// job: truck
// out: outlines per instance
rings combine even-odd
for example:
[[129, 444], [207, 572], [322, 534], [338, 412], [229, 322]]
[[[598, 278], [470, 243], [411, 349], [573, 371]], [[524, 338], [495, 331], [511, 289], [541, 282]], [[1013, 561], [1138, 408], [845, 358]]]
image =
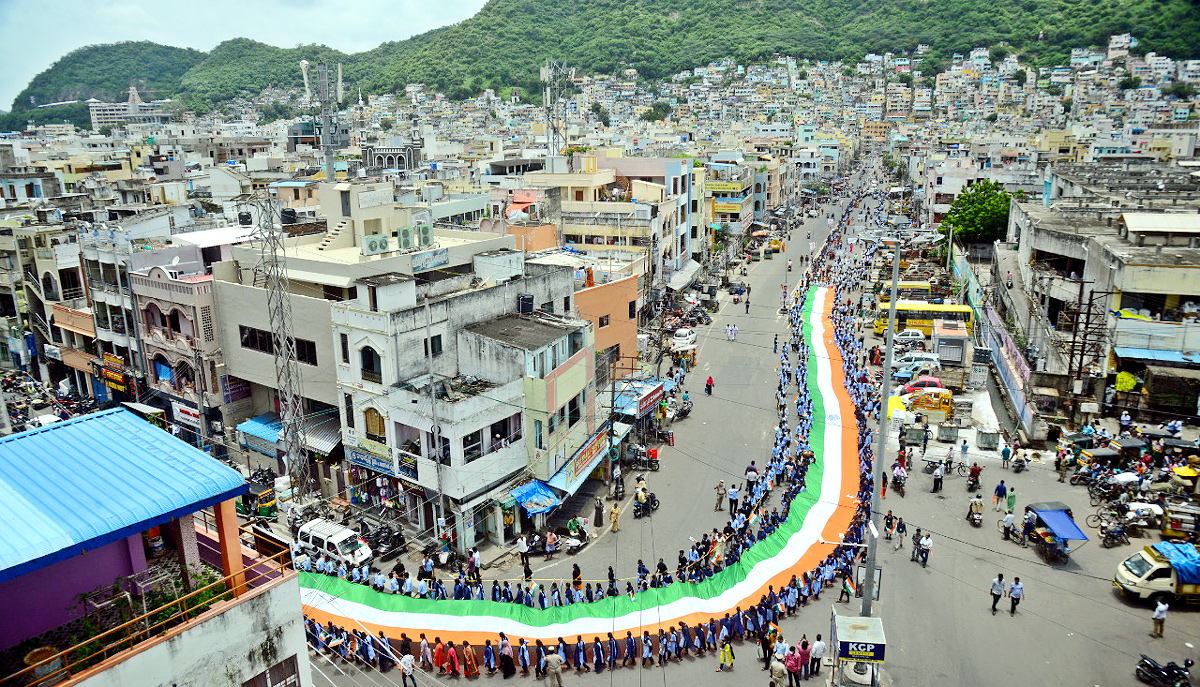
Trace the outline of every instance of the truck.
[[958, 391], [966, 390], [970, 385], [970, 370], [966, 368], [949, 368], [944, 367], [933, 371], [932, 376], [937, 377], [944, 387]]
[[1148, 599], [1153, 602], [1177, 600], [1187, 602], [1200, 602], [1200, 550], [1195, 544], [1163, 542], [1145, 546], [1143, 550], [1132, 555], [1119, 565], [1112, 581], [1122, 595], [1140, 599]]

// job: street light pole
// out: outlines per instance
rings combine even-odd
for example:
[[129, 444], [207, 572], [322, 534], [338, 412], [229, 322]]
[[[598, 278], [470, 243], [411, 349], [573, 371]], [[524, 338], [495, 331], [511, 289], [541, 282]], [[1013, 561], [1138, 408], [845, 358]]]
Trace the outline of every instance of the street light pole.
[[[873, 524], [878, 519], [880, 510], [880, 478], [887, 480], [887, 474], [881, 469], [884, 459], [888, 423], [887, 402], [890, 390], [890, 377], [893, 358], [897, 303], [898, 297], [897, 291], [899, 276], [900, 256], [904, 243], [898, 239], [894, 251], [889, 313], [883, 374], [882, 375], [877, 448], [872, 463], [873, 482], [871, 493], [871, 505], [870, 520]], [[868, 532], [861, 616], [870, 617], [872, 612], [872, 603], [875, 587], [874, 575], [877, 545], [877, 536]], [[878, 526], [869, 527], [878, 532]]]

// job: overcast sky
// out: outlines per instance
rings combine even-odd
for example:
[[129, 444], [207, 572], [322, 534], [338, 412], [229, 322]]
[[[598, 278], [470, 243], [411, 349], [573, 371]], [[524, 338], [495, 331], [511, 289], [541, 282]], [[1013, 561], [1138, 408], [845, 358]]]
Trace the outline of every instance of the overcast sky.
[[0, 0], [0, 65], [0, 110], [8, 110], [14, 98], [35, 76], [71, 50], [88, 45], [129, 40], [148, 40], [164, 44], [208, 51], [225, 39], [245, 37], [282, 47], [318, 42], [349, 53], [370, 49], [387, 40], [401, 40], [430, 29], [468, 19], [483, 6], [484, 0], [237, 0], [204, 0], [189, 2], [169, 0]]

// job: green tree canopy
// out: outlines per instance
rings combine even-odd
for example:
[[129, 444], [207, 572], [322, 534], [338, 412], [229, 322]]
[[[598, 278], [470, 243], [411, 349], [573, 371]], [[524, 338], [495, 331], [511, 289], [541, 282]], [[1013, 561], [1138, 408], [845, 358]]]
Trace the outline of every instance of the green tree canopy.
[[1022, 70], [1017, 70], [1014, 74], [1014, 79], [1018, 85], [1023, 86], [1026, 84], [1028, 76], [1026, 70], [1020, 69]]
[[1001, 184], [985, 179], [977, 182], [956, 197], [943, 222], [951, 226], [955, 237], [969, 243], [981, 243], [990, 242], [1002, 237], [1006, 230], [1008, 222], [1010, 197]]
[[649, 110], [643, 112], [640, 118], [645, 121], [660, 121], [666, 119], [669, 115], [672, 109], [670, 105], [664, 101], [657, 101], [651, 105]]

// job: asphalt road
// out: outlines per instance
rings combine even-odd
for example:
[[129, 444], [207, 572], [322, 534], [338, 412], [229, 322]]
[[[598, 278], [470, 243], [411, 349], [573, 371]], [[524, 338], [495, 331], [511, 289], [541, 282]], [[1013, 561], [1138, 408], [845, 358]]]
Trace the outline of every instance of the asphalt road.
[[[1164, 660], [1200, 659], [1194, 645], [1200, 643], [1200, 612], [1175, 606], [1169, 614], [1165, 639], [1150, 639], [1150, 607], [1116, 597], [1110, 579], [1117, 565], [1141, 546], [1158, 541], [1157, 535], [1133, 540], [1134, 545], [1104, 550], [1096, 540], [1075, 548], [1067, 565], [1053, 566], [1041, 562], [1034, 551], [1002, 540], [995, 525], [1002, 515], [990, 509], [990, 492], [1001, 478], [1018, 489], [1018, 508], [1031, 501], [1060, 500], [1072, 507], [1079, 522], [1091, 511], [1085, 489], [1058, 483], [1049, 466], [1036, 464], [1018, 476], [1000, 467], [999, 455], [982, 452], [983, 487], [989, 506], [982, 528], [973, 528], [964, 518], [969, 498], [963, 477], [948, 477], [941, 495], [930, 494], [931, 477], [917, 471], [904, 498], [890, 491], [882, 505], [910, 523], [933, 531], [933, 548], [927, 569], [909, 561], [907, 544], [898, 552], [881, 542], [878, 562], [884, 569], [876, 614], [883, 618], [888, 641], [885, 685], [1130, 685], [1139, 652]], [[696, 405], [691, 416], [676, 425], [676, 446], [661, 449], [662, 470], [647, 477], [664, 506], [650, 518], [635, 521], [626, 503], [619, 533], [604, 532], [580, 554], [547, 563], [534, 561], [535, 578], [550, 579], [569, 577], [571, 563], [579, 563], [585, 579], [604, 579], [611, 564], [619, 578], [633, 575], [639, 557], [651, 567], [661, 556], [673, 570], [677, 553], [689, 538], [723, 524], [724, 515], [713, 511], [713, 488], [718, 480], [739, 481], [748, 462], [767, 455], [775, 419], [772, 396], [777, 358], [772, 351], [773, 334], [787, 329], [777, 312], [779, 285], [787, 279], [786, 262], [808, 252], [802, 229], [794, 233], [786, 255], [752, 265], [748, 279], [752, 289], [750, 313], [726, 300], [711, 326], [699, 328], [699, 368], [690, 374], [687, 386]], [[601, 676], [570, 674], [567, 684], [692, 685], [766, 684], [753, 644], [737, 646], [734, 672], [714, 673], [716, 657], [692, 658], [663, 669], [624, 668]], [[314, 658], [314, 685], [397, 685], [399, 674], [366, 672]], [[989, 583], [998, 572], [1021, 577], [1029, 594], [1014, 616], [990, 613]], [[831, 596], [779, 624], [790, 641], [828, 634]], [[807, 220], [819, 242], [827, 230], [824, 216]], [[519, 569], [486, 570], [488, 578], [518, 577]], [[729, 322], [739, 326], [738, 342], [726, 342], [724, 328]], [[703, 379], [711, 374], [716, 382], [713, 398], [703, 395]], [[429, 685], [460, 681], [421, 675], [418, 684]], [[857, 603], [837, 605], [839, 614], [857, 614]], [[944, 452], [950, 446], [932, 441], [928, 450]], [[884, 464], [892, 462], [894, 440]]]

